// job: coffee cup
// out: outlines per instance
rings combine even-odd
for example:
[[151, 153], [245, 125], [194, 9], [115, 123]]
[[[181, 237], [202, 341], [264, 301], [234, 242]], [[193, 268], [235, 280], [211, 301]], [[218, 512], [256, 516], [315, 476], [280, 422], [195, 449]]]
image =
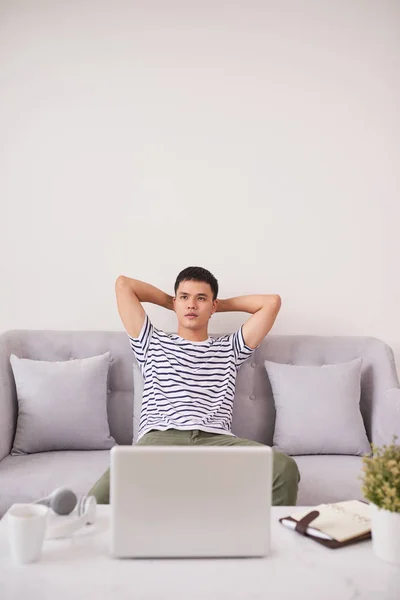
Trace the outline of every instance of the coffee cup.
[[8, 537], [11, 555], [15, 564], [24, 564], [34, 562], [39, 559], [45, 535], [49, 507], [42, 505], [15, 503], [7, 510], [7, 521]]

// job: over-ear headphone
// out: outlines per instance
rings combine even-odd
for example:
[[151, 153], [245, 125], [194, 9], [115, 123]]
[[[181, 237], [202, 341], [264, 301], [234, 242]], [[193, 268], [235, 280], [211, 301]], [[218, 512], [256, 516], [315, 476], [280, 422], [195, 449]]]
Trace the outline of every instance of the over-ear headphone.
[[78, 501], [76, 495], [72, 491], [65, 488], [58, 488], [47, 497], [37, 501], [35, 503], [47, 505], [51, 508], [59, 515], [69, 515], [77, 505], [78, 518], [64, 522], [54, 522], [49, 525], [46, 535], [47, 538], [57, 538], [69, 536], [85, 525], [93, 524], [95, 522], [97, 502], [95, 496], [82, 496]]

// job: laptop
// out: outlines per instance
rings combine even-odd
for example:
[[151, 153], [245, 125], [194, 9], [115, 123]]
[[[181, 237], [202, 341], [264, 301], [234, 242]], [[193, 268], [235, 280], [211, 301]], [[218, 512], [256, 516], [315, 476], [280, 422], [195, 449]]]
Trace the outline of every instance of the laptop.
[[116, 446], [111, 449], [110, 491], [111, 525], [111, 555], [118, 558], [217, 557], [262, 557], [268, 554], [270, 546], [270, 514], [272, 490], [272, 449], [267, 446], [237, 446], [197, 447], [175, 446], [134, 446]]

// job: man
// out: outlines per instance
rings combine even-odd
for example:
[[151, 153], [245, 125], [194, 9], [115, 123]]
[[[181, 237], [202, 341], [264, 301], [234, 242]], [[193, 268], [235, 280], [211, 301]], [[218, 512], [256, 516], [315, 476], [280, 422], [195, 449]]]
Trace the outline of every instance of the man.
[[[231, 432], [232, 413], [236, 376], [240, 365], [250, 357], [273, 326], [282, 302], [278, 295], [251, 295], [218, 300], [218, 282], [210, 272], [200, 267], [189, 267], [180, 272], [174, 285], [175, 297], [170, 296], [150, 284], [123, 276], [117, 278], [115, 286], [119, 313], [144, 379], [143, 397], [137, 444], [211, 446], [260, 445], [256, 442], [239, 438]], [[274, 505], [295, 505], [299, 478], [296, 462], [290, 457], [273, 449], [273, 486], [272, 493]], [[208, 323], [214, 312], [243, 311], [253, 314], [235, 333], [215, 338], [208, 337]], [[141, 302], [150, 302], [175, 311], [178, 321], [178, 334], [168, 334], [154, 327], [142, 306]], [[109, 468], [89, 492], [100, 504], [109, 503], [110, 472]]]

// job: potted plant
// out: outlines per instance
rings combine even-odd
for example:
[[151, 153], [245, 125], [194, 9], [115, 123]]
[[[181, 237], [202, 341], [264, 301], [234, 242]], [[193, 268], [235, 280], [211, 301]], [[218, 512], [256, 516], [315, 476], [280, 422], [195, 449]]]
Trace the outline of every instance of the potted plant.
[[371, 443], [372, 457], [363, 456], [362, 481], [362, 490], [365, 497], [370, 503], [371, 509], [371, 528], [373, 549], [377, 556], [391, 563], [400, 564], [400, 445], [396, 445], [397, 436], [394, 436], [392, 444], [378, 447]]

